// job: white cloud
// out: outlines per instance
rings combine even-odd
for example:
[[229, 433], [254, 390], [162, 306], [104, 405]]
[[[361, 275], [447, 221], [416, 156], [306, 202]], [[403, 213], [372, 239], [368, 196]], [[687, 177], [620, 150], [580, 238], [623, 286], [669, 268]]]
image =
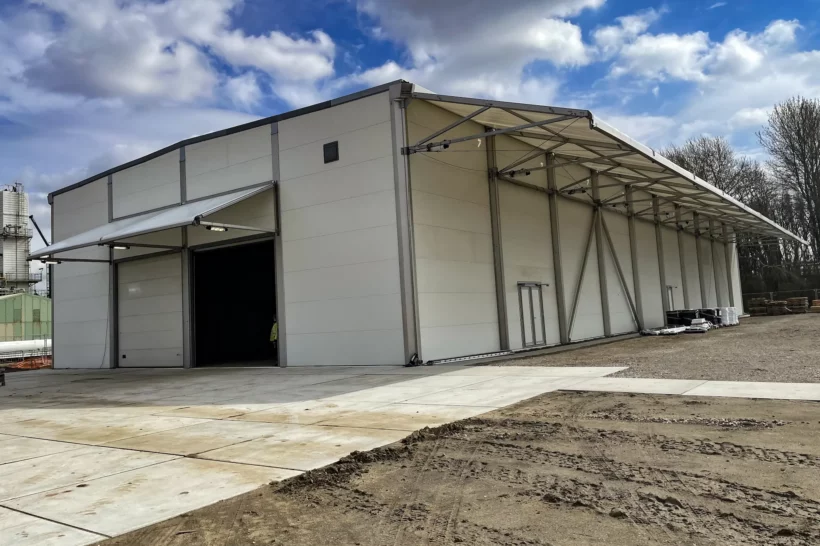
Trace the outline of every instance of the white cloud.
[[252, 72], [247, 72], [240, 76], [228, 79], [224, 84], [224, 88], [226, 93], [234, 105], [243, 110], [248, 110], [257, 105], [262, 98], [262, 93], [256, 75]]
[[775, 20], [756, 33], [739, 29], [729, 32], [719, 41], [712, 40], [704, 31], [685, 34], [651, 34], [647, 25], [636, 25], [638, 34], [628, 32], [620, 24], [598, 30], [594, 35], [602, 54], [613, 58], [608, 85], [627, 96], [651, 92], [657, 96], [653, 82], [682, 82], [688, 86], [676, 88], [676, 103], [668, 106], [674, 109], [668, 118], [674, 120], [674, 127], [662, 121], [656, 132], [645, 125], [651, 114], [623, 117], [618, 120], [656, 146], [703, 134], [730, 136], [736, 135], [744, 144], [754, 140], [753, 131], [766, 123], [768, 113], [774, 104], [795, 95], [820, 96], [820, 51], [796, 51], [797, 35], [802, 26], [795, 20]]
[[486, 0], [474, 2], [468, 11], [456, 3], [442, 3], [429, 0], [359, 0], [358, 9], [374, 20], [380, 37], [394, 41], [406, 47], [410, 58], [403, 66], [393, 60], [350, 77], [347, 81], [375, 84], [403, 77], [436, 91], [518, 100], [537, 98], [538, 103], [553, 96], [558, 82], [553, 78], [529, 75], [527, 68], [532, 62], [543, 61], [557, 67], [570, 68], [591, 63], [590, 48], [584, 43], [580, 26], [560, 18], [575, 15], [586, 9], [593, 9], [602, 5], [605, 0], [559, 0], [547, 3], [537, 0], [524, 0], [513, 3], [502, 3]]
[[743, 129], [752, 127], [756, 128], [764, 125], [768, 122], [769, 110], [765, 108], [742, 108], [733, 114], [729, 121], [730, 125], [735, 129]]
[[[31, 0], [31, 9], [12, 12], [14, 18], [24, 20], [22, 25], [0, 25], [0, 81], [11, 80], [9, 85], [0, 85], [0, 95], [24, 96], [26, 88], [36, 93], [96, 99], [119, 99], [130, 102], [168, 101], [181, 103], [212, 101], [219, 97], [218, 88], [223, 82], [213, 58], [237, 69], [254, 69], [269, 75], [274, 93], [279, 84], [288, 87], [286, 96], [292, 96], [294, 86], [302, 86], [307, 93], [314, 93], [321, 81], [334, 75], [335, 44], [327, 34], [318, 29], [298, 37], [273, 30], [263, 35], [250, 35], [232, 26], [232, 13], [241, 6], [243, 0], [168, 0], [164, 2], [149, 0]], [[244, 82], [244, 101], [250, 98], [249, 78], [228, 85], [234, 88]]]
[[[720, 75], [747, 75], [755, 73], [766, 64], [766, 60], [782, 54], [795, 42], [796, 33], [800, 26], [798, 21], [777, 20], [770, 23], [762, 33], [751, 35], [739, 29], [729, 32], [721, 42], [713, 42], [707, 33], [701, 31], [687, 34], [655, 34], [643, 33], [636, 36], [619, 27], [606, 27], [598, 31], [604, 41], [601, 45], [603, 50], [616, 58], [610, 73], [616, 77], [632, 75], [651, 80], [666, 80], [671, 79], [695, 82], [705, 82]], [[647, 26], [634, 25], [637, 30]]]
[[645, 78], [663, 80], [670, 78], [691, 81], [701, 81], [705, 79], [703, 71], [705, 59], [710, 47], [708, 35], [703, 31], [682, 35], [673, 34], [641, 35], [630, 43], [624, 45], [612, 70], [613, 77], [632, 74]]
[[707, 7], [709, 8], [706, 9], [711, 10], [719, 8], [724, 7], [727, 5], [727, 2], [717, 2]]
[[652, 144], [657, 144], [665, 142], [671, 132], [675, 129], [678, 124], [674, 118], [670, 117], [646, 114], [632, 115], [625, 115], [609, 110], [603, 110], [598, 117], [627, 135], [641, 142]]
[[237, 66], [256, 67], [267, 72], [276, 77], [294, 81], [314, 81], [333, 75], [333, 59], [335, 55], [335, 44], [327, 34], [321, 31], [313, 31], [308, 38], [294, 38], [279, 32], [272, 32], [265, 36], [246, 36], [243, 31], [235, 30], [218, 35], [214, 41], [209, 44], [214, 52], [231, 64]]
[[775, 20], [768, 25], [761, 36], [761, 42], [767, 45], [774, 46], [785, 46], [793, 44], [796, 37], [796, 33], [801, 27], [798, 20]]
[[604, 59], [609, 59], [616, 55], [625, 44], [633, 40], [648, 29], [651, 24], [658, 20], [661, 14], [658, 10], [649, 9], [632, 15], [620, 17], [616, 19], [617, 24], [597, 28], [593, 33], [593, 39], [599, 51], [600, 56]]

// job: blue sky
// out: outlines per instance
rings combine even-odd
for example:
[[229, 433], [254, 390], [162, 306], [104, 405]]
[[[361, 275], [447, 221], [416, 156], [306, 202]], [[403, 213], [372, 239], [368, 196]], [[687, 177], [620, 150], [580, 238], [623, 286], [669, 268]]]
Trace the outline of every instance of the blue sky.
[[449, 0], [318, 0], [301, 2], [270, 0], [9, 0], [0, 3], [0, 182], [22, 181], [31, 193], [32, 210], [48, 230], [47, 192], [182, 139], [299, 107], [402, 77], [442, 93], [588, 108], [623, 131], [655, 148], [704, 134], [725, 136], [746, 154], [765, 161], [754, 136], [774, 104], [793, 95], [820, 97], [820, 1], [672, 0], [661, 2], [630, 0]]

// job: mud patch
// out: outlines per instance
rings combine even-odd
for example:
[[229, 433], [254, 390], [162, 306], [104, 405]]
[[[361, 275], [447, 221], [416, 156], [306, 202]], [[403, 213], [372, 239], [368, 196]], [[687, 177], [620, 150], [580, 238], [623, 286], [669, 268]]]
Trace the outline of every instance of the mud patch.
[[714, 399], [599, 393], [552, 393], [502, 410], [438, 428], [421, 430], [393, 445], [363, 453], [353, 453], [338, 463], [109, 541], [109, 545], [167, 544], [172, 546], [229, 544], [348, 545], [454, 545], [554, 546], [659, 544], [802, 546], [820, 544], [820, 426], [816, 404], [762, 400]]

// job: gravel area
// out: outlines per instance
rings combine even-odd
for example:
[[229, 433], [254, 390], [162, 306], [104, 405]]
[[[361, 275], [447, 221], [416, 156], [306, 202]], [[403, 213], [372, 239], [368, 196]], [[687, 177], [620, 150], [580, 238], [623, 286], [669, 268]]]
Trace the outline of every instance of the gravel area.
[[626, 377], [781, 382], [820, 382], [820, 313], [777, 317], [757, 317], [742, 319], [739, 326], [724, 328], [704, 334], [691, 334], [663, 337], [644, 337], [552, 354], [497, 362], [492, 365], [539, 366], [626, 366], [630, 368], [613, 376]]

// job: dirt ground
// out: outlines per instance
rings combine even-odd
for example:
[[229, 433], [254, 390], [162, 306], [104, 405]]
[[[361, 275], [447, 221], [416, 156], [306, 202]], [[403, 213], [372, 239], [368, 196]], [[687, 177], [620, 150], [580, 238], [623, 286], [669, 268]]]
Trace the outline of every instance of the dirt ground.
[[820, 382], [820, 313], [777, 317], [756, 317], [743, 319], [738, 326], [711, 331], [705, 334], [692, 334], [658, 337], [643, 337], [555, 354], [503, 361], [493, 365], [538, 366], [628, 366], [630, 368], [613, 376], [630, 377], [777, 382]]
[[287, 544], [292, 546], [353, 545], [596, 545], [623, 546], [639, 544], [734, 545], [807, 545], [820, 543], [820, 407], [817, 403], [625, 394], [555, 392], [469, 420], [415, 433], [405, 441], [366, 453], [358, 453], [338, 463], [106, 542], [106, 546]]

